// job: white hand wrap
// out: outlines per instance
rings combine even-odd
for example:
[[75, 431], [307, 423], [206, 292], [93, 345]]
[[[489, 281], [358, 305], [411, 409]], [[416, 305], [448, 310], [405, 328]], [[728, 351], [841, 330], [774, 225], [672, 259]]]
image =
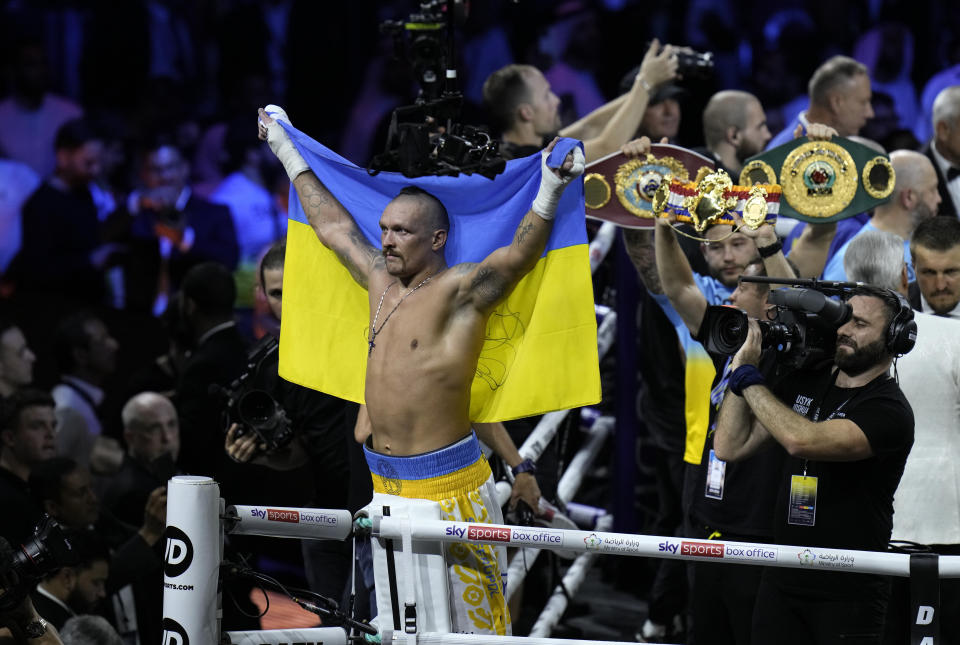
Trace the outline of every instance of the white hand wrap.
[[559, 175], [546, 165], [549, 154], [545, 149], [541, 154], [541, 184], [537, 195], [531, 207], [536, 214], [545, 220], [553, 220], [561, 196], [566, 186], [584, 172], [585, 160], [583, 152], [578, 146], [572, 149], [573, 157], [573, 165], [569, 172], [560, 171]]
[[272, 123], [264, 124], [267, 131], [267, 143], [284, 167], [291, 182], [301, 173], [309, 170], [309, 166], [297, 150], [289, 136], [279, 122], [284, 121], [292, 125], [290, 119], [282, 108], [271, 104], [264, 108], [265, 112], [274, 119]]

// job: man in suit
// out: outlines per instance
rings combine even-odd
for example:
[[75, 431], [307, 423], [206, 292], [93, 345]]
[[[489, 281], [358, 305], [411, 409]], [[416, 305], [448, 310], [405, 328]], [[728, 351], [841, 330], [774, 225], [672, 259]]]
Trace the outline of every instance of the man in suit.
[[235, 228], [228, 208], [208, 201], [193, 193], [188, 183], [189, 165], [178, 148], [167, 140], [157, 139], [146, 146], [141, 159], [141, 188], [132, 192], [124, 208], [111, 215], [106, 227], [110, 238], [128, 243], [130, 250], [124, 261], [124, 306], [129, 310], [150, 311], [157, 315], [165, 309], [169, 295], [177, 289], [190, 268], [204, 261], [217, 261], [231, 271], [236, 268], [239, 250]]
[[106, 545], [91, 529], [68, 531], [68, 537], [75, 556], [75, 564], [62, 567], [41, 580], [31, 594], [32, 600], [37, 612], [59, 630], [70, 617], [80, 614], [88, 614], [100, 608], [107, 595], [106, 590], [110, 566], [110, 555]]
[[104, 492], [103, 505], [119, 519], [133, 525], [140, 521], [150, 493], [158, 487], [163, 486], [170, 477], [176, 474], [175, 462], [179, 452], [179, 423], [175, 408], [169, 398], [154, 392], [142, 392], [132, 397], [125, 405], [121, 413], [127, 450], [119, 471], [111, 480]]
[[184, 365], [175, 396], [181, 431], [180, 466], [188, 473], [216, 476], [223, 466], [222, 429], [219, 406], [210, 404], [210, 385], [227, 386], [242, 373], [246, 360], [247, 347], [233, 320], [233, 308], [236, 297], [236, 288], [230, 272], [221, 264], [214, 262], [205, 262], [190, 269], [184, 278], [181, 293], [181, 315], [194, 343], [194, 350]]
[[939, 182], [939, 189], [942, 199], [940, 214], [955, 217], [960, 216], [960, 85], [953, 85], [941, 90], [933, 103], [933, 137], [922, 151], [931, 159], [937, 171]]

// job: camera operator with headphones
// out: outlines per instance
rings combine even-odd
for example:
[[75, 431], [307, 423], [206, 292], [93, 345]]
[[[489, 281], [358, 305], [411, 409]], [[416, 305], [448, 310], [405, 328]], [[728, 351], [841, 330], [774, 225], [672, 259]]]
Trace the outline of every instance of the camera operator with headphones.
[[[719, 412], [714, 445], [718, 458], [728, 461], [746, 459], [773, 437], [789, 454], [778, 488], [773, 531], [779, 544], [862, 550], [885, 551], [892, 532], [893, 497], [914, 439], [914, 414], [898, 385], [889, 373], [893, 360], [912, 349], [917, 333], [912, 311], [904, 299], [890, 290], [865, 286], [854, 289], [848, 301], [853, 315], [838, 329], [834, 362], [794, 373], [771, 392], [756, 366], [761, 353], [761, 330], [756, 321], [750, 320], [747, 340], [733, 358], [729, 390]], [[845, 642], [880, 643], [890, 581], [882, 576], [806, 569], [765, 568], [752, 621], [754, 643], [834, 643]]]

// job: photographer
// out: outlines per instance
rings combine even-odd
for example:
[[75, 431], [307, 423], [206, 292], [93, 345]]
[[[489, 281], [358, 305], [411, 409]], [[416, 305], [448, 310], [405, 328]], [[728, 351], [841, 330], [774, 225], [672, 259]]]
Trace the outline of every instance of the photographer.
[[[721, 305], [732, 297], [740, 276], [758, 259], [758, 247], [764, 250], [762, 264], [771, 275], [793, 275], [793, 270], [785, 259], [772, 226], [765, 224], [756, 230], [719, 223], [709, 227], [703, 234], [708, 241], [700, 247], [710, 275], [695, 274], [680, 245], [676, 234], [667, 220], [657, 219], [655, 230], [623, 230], [627, 251], [645, 287], [640, 331], [645, 340], [640, 367], [643, 386], [639, 406], [652, 432], [656, 449], [659, 510], [655, 530], [662, 534], [676, 534], [689, 518], [692, 491], [684, 483], [689, 468], [702, 473], [704, 449], [711, 409], [711, 382], [723, 366], [716, 366], [693, 336], [700, 328], [707, 305]], [[677, 562], [662, 562], [651, 592], [651, 613], [640, 635], [645, 638], [664, 638], [673, 616], [682, 612], [685, 587]], [[829, 242], [809, 236], [792, 252], [811, 275], [820, 272]], [[629, 157], [640, 157], [650, 151], [650, 139], [643, 137], [624, 146], [623, 153]], [[814, 124], [809, 136], [830, 139], [832, 130]], [[680, 343], [674, 344], [660, 342], [673, 326]], [[757, 535], [755, 528], [750, 531], [725, 524], [727, 530]], [[753, 286], [744, 288], [741, 294], [753, 293]], [[701, 526], [714, 522], [701, 517]]]
[[585, 157], [588, 163], [613, 153], [631, 137], [639, 126], [654, 92], [661, 86], [676, 77], [677, 59], [673, 46], [667, 45], [661, 49], [659, 41], [653, 40], [624, 95], [600, 107], [575, 123], [562, 129], [558, 112], [559, 98], [551, 91], [549, 83], [540, 71], [533, 66], [512, 64], [498, 70], [488, 77], [483, 86], [484, 102], [496, 128], [501, 132], [501, 154], [508, 159], [523, 157], [540, 151], [554, 134], [583, 140]]
[[[349, 508], [354, 511], [367, 502], [372, 494], [366, 469], [361, 467], [360, 474], [366, 481], [367, 495], [356, 499], [355, 469], [349, 468], [348, 437], [352, 435], [357, 413], [357, 406], [332, 396], [291, 383], [278, 375], [278, 352], [272, 351], [260, 364], [250, 377], [253, 386], [270, 392], [289, 420], [294, 438], [284, 445], [270, 448], [259, 435], [235, 422], [231, 424], [225, 440], [225, 452], [234, 462], [259, 464], [280, 471], [294, 470], [309, 463], [314, 482], [312, 505], [321, 508]], [[350, 559], [346, 543], [327, 540], [303, 540], [302, 546], [307, 579], [312, 589], [339, 602], [345, 589], [349, 573]], [[280, 321], [282, 310], [282, 293], [285, 244], [281, 242], [273, 245], [262, 260], [259, 273], [260, 287], [275, 318]]]
[[[795, 372], [771, 391], [757, 367], [761, 352], [761, 331], [756, 321], [750, 321], [747, 340], [733, 358], [728, 393], [719, 411], [714, 442], [717, 457], [726, 461], [740, 461], [754, 454], [773, 437], [790, 454], [777, 489], [774, 529], [776, 543], [849, 549], [885, 551], [891, 535], [893, 497], [913, 442], [914, 414], [896, 382], [888, 375], [893, 358], [911, 348], [912, 311], [895, 293], [872, 287], [859, 287], [849, 299], [852, 317], [838, 329], [834, 363]], [[776, 568], [763, 571], [753, 622], [754, 642], [835, 643], [856, 634], [864, 642], [880, 643], [890, 583], [883, 577], [867, 574]]]

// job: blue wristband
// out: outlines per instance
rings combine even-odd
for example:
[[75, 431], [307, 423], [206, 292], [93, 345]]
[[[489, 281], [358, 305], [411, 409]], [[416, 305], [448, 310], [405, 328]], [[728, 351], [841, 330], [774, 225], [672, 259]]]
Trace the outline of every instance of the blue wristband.
[[738, 396], [742, 396], [743, 390], [753, 385], [764, 385], [766, 380], [757, 367], [753, 365], [746, 364], [738, 367], [730, 376], [728, 383], [729, 390]]
[[516, 466], [512, 467], [511, 470], [514, 476], [524, 473], [536, 474], [537, 468], [534, 462], [528, 458], [522, 461]]

